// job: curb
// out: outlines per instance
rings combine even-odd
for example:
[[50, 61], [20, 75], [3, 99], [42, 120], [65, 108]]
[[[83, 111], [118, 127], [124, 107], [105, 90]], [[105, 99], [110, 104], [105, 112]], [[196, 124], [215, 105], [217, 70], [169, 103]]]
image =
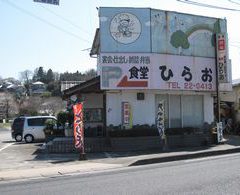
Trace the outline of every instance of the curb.
[[146, 159], [138, 160], [128, 165], [129, 166], [137, 166], [150, 164], [161, 163], [175, 161], [191, 159], [204, 157], [213, 156], [221, 155], [225, 154], [236, 153], [240, 152], [240, 147], [238, 148], [236, 148], [224, 150], [211, 151], [207, 152], [202, 152], [191, 154], [186, 154], [173, 156], [163, 157], [158, 157]]

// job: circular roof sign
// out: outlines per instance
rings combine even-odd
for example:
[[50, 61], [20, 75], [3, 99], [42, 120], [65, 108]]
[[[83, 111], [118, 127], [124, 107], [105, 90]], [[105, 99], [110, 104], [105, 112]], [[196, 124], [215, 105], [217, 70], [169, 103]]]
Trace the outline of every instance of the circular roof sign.
[[124, 44], [129, 44], [137, 40], [139, 37], [141, 33], [141, 24], [138, 18], [134, 15], [130, 13], [120, 13], [116, 15], [115, 15], [111, 21], [110, 26], [110, 32], [112, 37], [118, 42]]

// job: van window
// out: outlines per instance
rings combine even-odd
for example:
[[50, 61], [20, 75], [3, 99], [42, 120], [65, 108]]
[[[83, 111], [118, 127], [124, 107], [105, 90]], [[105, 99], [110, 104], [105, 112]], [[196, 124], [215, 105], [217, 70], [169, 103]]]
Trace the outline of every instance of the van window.
[[45, 120], [47, 119], [43, 118], [31, 118], [33, 119], [28, 119], [28, 126], [44, 126], [45, 124]]
[[24, 122], [24, 118], [16, 118], [13, 123], [12, 128], [14, 130], [24, 131], [23, 130]]

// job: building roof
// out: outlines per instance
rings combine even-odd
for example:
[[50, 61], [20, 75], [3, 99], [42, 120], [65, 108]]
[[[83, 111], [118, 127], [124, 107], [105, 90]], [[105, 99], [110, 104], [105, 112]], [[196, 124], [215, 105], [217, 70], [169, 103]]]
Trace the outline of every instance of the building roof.
[[236, 80], [232, 80], [232, 84], [233, 86], [237, 86], [240, 85], [240, 79], [234, 79]]
[[98, 55], [99, 54], [100, 44], [100, 37], [99, 28], [96, 29], [96, 30], [94, 39], [90, 53], [90, 56], [93, 57], [94, 55]]
[[39, 81], [32, 83], [34, 85], [44, 85], [44, 83]]
[[66, 99], [72, 96], [73, 95], [84, 93], [103, 93], [103, 90], [100, 89], [100, 76], [98, 76], [91, 79], [79, 84], [72, 87], [63, 91], [63, 99]]

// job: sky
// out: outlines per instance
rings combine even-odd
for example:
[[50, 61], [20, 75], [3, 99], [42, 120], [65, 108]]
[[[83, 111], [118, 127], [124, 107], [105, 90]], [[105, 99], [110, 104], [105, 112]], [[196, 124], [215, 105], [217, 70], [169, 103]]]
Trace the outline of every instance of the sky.
[[240, 30], [239, 26], [240, 14], [240, 0], [192, 0], [192, 1], [226, 8], [230, 10], [212, 8], [194, 5], [185, 3], [178, 0], [123, 0], [119, 1], [113, 0], [60, 0], [60, 6], [35, 2], [32, 0], [0, 0], [0, 77], [4, 78], [13, 77], [20, 80], [20, 72], [27, 70], [34, 72], [35, 69], [42, 66], [46, 72], [49, 68], [56, 72], [62, 73], [65, 72], [84, 72], [92, 68], [96, 69], [96, 58], [91, 58], [89, 54], [96, 30], [99, 26], [98, 7], [141, 7], [172, 11], [219, 18], [227, 18], [227, 23], [229, 46], [229, 57], [232, 61], [232, 78], [236, 79], [240, 78], [239, 62], [240, 60]]

